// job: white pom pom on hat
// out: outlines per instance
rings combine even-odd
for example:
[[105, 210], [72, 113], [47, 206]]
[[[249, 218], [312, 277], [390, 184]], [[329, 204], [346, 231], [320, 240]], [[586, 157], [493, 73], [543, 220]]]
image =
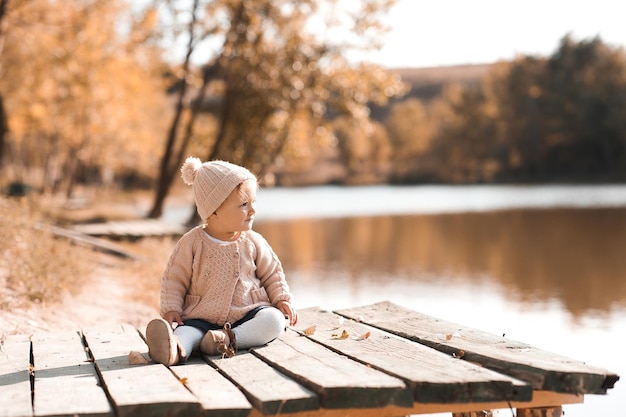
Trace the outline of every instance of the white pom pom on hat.
[[199, 215], [204, 221], [217, 210], [235, 188], [245, 180], [251, 179], [256, 181], [256, 177], [246, 168], [225, 161], [217, 160], [202, 163], [199, 158], [192, 157], [188, 157], [183, 164], [181, 168], [181, 176], [184, 182], [188, 185], [192, 185], [196, 204]]
[[196, 177], [196, 172], [200, 167], [202, 163], [199, 158], [192, 157], [188, 157], [185, 161], [181, 168], [181, 176], [186, 185], [192, 185]]

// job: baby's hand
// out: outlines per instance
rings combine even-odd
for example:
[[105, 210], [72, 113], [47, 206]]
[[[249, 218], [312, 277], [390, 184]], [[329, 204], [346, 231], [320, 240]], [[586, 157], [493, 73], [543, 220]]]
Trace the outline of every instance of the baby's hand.
[[292, 307], [290, 303], [286, 301], [279, 301], [276, 306], [283, 314], [289, 318], [289, 324], [292, 326], [296, 324], [298, 320], [298, 316], [296, 310]]
[[182, 325], [184, 324], [181, 317], [179, 313], [175, 311], [169, 311], [163, 315], [163, 318], [169, 323], [172, 328], [174, 328], [174, 323], [177, 323], [177, 325]]

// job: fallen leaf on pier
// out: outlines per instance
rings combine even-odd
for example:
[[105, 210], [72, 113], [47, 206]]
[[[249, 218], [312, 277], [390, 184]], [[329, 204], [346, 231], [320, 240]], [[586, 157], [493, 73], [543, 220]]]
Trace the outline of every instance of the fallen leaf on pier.
[[349, 333], [348, 331], [344, 329], [340, 335], [339, 334], [335, 334], [331, 335], [332, 338], [336, 340], [341, 340], [346, 339], [349, 337]]
[[129, 365], [134, 365], [147, 364], [150, 362], [139, 352], [135, 351], [131, 351], [128, 356], [129, 361]]
[[458, 337], [462, 336], [459, 334], [461, 333], [456, 332], [447, 334], [446, 335], [445, 339], [447, 343], [449, 341], [454, 337]]
[[313, 325], [303, 330], [303, 334], [306, 335], [312, 335], [315, 333], [316, 329], [316, 325]]
[[461, 359], [465, 355], [465, 351], [463, 350], [461, 350], [457, 353], [453, 353], [452, 355], [454, 358]]
[[185, 387], [187, 384], [188, 378], [186, 377], [184, 377], [180, 379], [180, 381]]
[[359, 336], [356, 340], [361, 341], [359, 340], [364, 340], [370, 337], [371, 333], [369, 331]]

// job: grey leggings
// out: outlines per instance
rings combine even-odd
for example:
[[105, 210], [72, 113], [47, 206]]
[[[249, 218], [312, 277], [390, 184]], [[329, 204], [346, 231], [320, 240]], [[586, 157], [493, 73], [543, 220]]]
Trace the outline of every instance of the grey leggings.
[[[273, 307], [265, 306], [262, 308], [258, 308], [252, 311], [242, 319], [234, 323], [232, 329], [235, 336], [237, 345], [239, 349], [246, 349], [265, 344], [275, 339], [285, 329], [286, 321], [285, 317], [281, 311]], [[207, 331], [221, 329], [221, 327], [211, 323], [201, 320], [185, 320], [183, 325], [177, 327], [174, 331], [174, 335], [178, 337], [179, 341], [185, 350], [188, 358], [194, 350], [198, 349], [201, 341]]]

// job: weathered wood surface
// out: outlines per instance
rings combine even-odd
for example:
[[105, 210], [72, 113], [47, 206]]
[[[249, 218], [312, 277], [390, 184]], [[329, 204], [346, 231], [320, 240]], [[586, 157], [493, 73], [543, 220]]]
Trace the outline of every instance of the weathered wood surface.
[[56, 236], [65, 238], [76, 244], [88, 246], [102, 252], [124, 258], [135, 259], [139, 259], [139, 257], [121, 246], [104, 239], [88, 235], [77, 231], [49, 225], [41, 224], [36, 225], [39, 229], [49, 231]]
[[105, 393], [99, 386], [96, 371], [90, 361], [77, 331], [65, 334], [55, 334], [53, 338], [40, 334], [33, 336], [32, 341], [33, 357], [37, 360], [33, 362], [34, 374], [34, 392], [38, 393], [33, 398], [33, 406], [34, 414], [38, 416], [61, 416], [65, 415], [102, 416], [113, 416], [114, 411], [109, 403]]
[[174, 375], [178, 377], [180, 381], [184, 381], [184, 384], [196, 397], [204, 411], [210, 411], [210, 416], [221, 417], [243, 417], [249, 415], [253, 407], [242, 391], [216, 369], [210, 366], [200, 358], [191, 358], [189, 362], [183, 366], [178, 366], [170, 368]]
[[247, 352], [242, 352], [232, 358], [207, 358], [216, 368], [236, 384], [245, 394], [254, 407], [263, 413], [271, 415], [285, 413], [292, 413], [310, 410], [316, 410], [320, 407], [317, 396], [309, 390], [286, 376], [258, 358]]
[[32, 416], [31, 393], [31, 342], [26, 337], [20, 336], [9, 336], [0, 347], [0, 416], [15, 417]]
[[253, 354], [257, 355], [279, 370], [318, 394], [320, 403], [324, 408], [376, 408], [391, 405], [410, 407], [412, 403], [412, 396], [404, 381], [352, 360], [298, 335], [293, 332], [287, 332], [277, 340], [264, 347], [257, 348], [252, 350]]
[[[329, 348], [374, 368], [382, 370], [406, 381], [412, 391], [412, 396], [416, 402], [429, 403], [485, 402], [492, 401], [529, 401], [532, 397], [532, 387], [521, 381], [472, 364], [424, 346], [389, 334], [353, 320], [340, 320], [336, 314], [316, 308], [305, 311], [300, 320], [299, 327], [308, 328], [315, 325], [315, 332], [308, 337]], [[343, 331], [347, 331], [347, 339], [342, 336]]]
[[[194, 357], [186, 364], [169, 368], [155, 363], [129, 364], [129, 352], [138, 352], [147, 357], [147, 348], [141, 331], [129, 326], [95, 327], [71, 333], [37, 334], [30, 338], [11, 336], [4, 340], [0, 354], [0, 417], [66, 416], [167, 417], [185, 416], [256, 417], [275, 415], [295, 417], [386, 416], [444, 412], [461, 413], [502, 408], [557, 410], [563, 404], [582, 402], [585, 393], [605, 392], [618, 379], [617, 375], [552, 354], [541, 352], [541, 362], [526, 354], [535, 348], [515, 349], [509, 368], [503, 366], [504, 359], [492, 336], [482, 335], [465, 328], [422, 317], [415, 312], [387, 303], [332, 313], [315, 307], [299, 311], [299, 324], [268, 345], [240, 352], [234, 358]], [[556, 377], [537, 377], [543, 373], [556, 373], [565, 380], [585, 378], [576, 394], [547, 390], [547, 383], [536, 384]], [[500, 373], [474, 362], [488, 354], [497, 358]], [[429, 337], [455, 350], [426, 347], [422, 340]], [[461, 354], [460, 340], [469, 340], [463, 346], [469, 353]], [[338, 313], [357, 318], [340, 321]], [[597, 380], [611, 380], [599, 390]], [[515, 342], [506, 340], [505, 346], [520, 346]], [[315, 326], [313, 333], [304, 329]]]
[[163, 236], [176, 236], [184, 234], [188, 229], [183, 226], [169, 223], [154, 219], [143, 219], [141, 220], [117, 221], [112, 221], [100, 223], [78, 224], [73, 226], [73, 230], [87, 235], [96, 236], [106, 236], [116, 238], [133, 238]]
[[130, 352], [147, 352], [147, 347], [137, 330], [128, 326], [121, 326], [104, 330], [85, 330], [84, 334], [88, 347], [93, 357], [97, 371], [101, 377], [103, 386], [106, 390], [115, 406], [118, 417], [135, 416], [149, 417], [157, 416], [200, 415], [202, 408], [200, 402], [172, 373], [169, 369], [163, 366], [142, 365], [130, 366], [128, 356]]
[[613, 387], [619, 376], [606, 370], [588, 365], [580, 361], [572, 359], [503, 337], [442, 320], [387, 302], [376, 303], [378, 304], [336, 311], [340, 315], [369, 324], [375, 327], [451, 355], [460, 356], [466, 361], [479, 364], [489, 369], [518, 378], [532, 385], [533, 389], [575, 394], [605, 394], [608, 389]]

